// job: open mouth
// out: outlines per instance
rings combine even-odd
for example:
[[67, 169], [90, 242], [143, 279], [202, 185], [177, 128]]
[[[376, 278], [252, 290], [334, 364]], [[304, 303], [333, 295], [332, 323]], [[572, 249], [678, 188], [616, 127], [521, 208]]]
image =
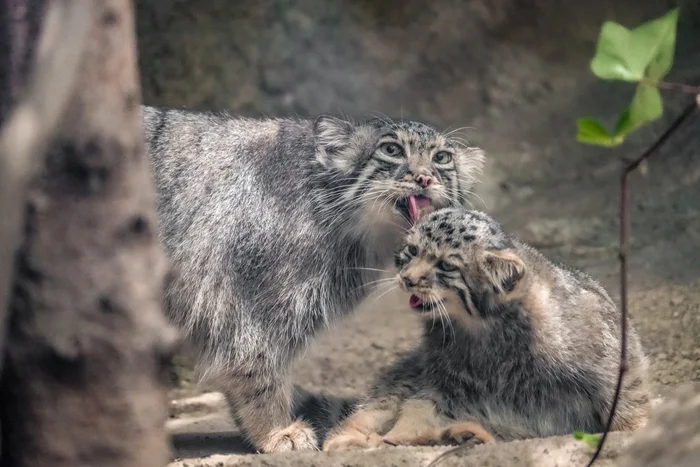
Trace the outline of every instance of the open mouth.
[[431, 199], [422, 195], [412, 195], [405, 198], [401, 198], [396, 202], [395, 207], [400, 214], [408, 221], [412, 224], [415, 224], [420, 217], [422, 212], [427, 208], [431, 206]]
[[414, 294], [412, 294], [409, 300], [409, 304], [411, 308], [419, 312], [431, 312], [435, 308], [439, 306], [443, 301], [425, 301], [421, 298]]

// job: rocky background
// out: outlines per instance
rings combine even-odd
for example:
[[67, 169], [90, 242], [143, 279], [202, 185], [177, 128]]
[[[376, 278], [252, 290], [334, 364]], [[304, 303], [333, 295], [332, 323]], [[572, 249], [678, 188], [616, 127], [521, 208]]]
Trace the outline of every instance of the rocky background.
[[[595, 275], [617, 296], [617, 209], [620, 157], [635, 157], [678, 113], [689, 97], [667, 94], [664, 120], [639, 133], [620, 149], [609, 150], [576, 144], [574, 118], [590, 114], [611, 122], [632, 97], [632, 85], [599, 82], [588, 69], [602, 21], [613, 20], [631, 27], [681, 5], [676, 62], [668, 80], [700, 85], [700, 1], [602, 0], [573, 1], [543, 0], [256, 0], [137, 0], [137, 32], [145, 104], [223, 110], [246, 116], [316, 116], [325, 112], [353, 116], [382, 115], [420, 119], [446, 129], [459, 129], [467, 140], [486, 149], [491, 156], [474, 204], [501, 220], [505, 226], [554, 258], [569, 262]], [[655, 392], [661, 396], [684, 381], [700, 381], [700, 156], [700, 115], [683, 128], [649, 164], [647, 174], [632, 177], [632, 212], [631, 315], [651, 358]], [[359, 314], [323, 340], [298, 364], [297, 381], [307, 388], [341, 394], [357, 394], [378, 369], [416, 341], [417, 323], [403, 310], [403, 296], [370, 300]], [[174, 401], [172, 428], [181, 457], [243, 450], [224, 411], [213, 398], [209, 403]], [[192, 411], [205, 417], [195, 424], [180, 419]]]

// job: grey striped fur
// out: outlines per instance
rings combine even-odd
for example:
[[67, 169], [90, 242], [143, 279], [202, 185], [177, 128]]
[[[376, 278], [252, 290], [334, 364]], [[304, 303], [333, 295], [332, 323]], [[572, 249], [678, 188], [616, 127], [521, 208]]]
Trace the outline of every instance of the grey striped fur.
[[[432, 127], [418, 122], [375, 119], [359, 122], [323, 116], [315, 120], [233, 118], [229, 115], [142, 107], [144, 126], [157, 188], [160, 238], [179, 272], [166, 291], [167, 314], [189, 338], [197, 351], [197, 369], [203, 380], [226, 394], [235, 418], [254, 445], [263, 452], [316, 448], [316, 437], [306, 422], [291, 420], [290, 405], [293, 390], [289, 375], [290, 364], [315, 334], [355, 308], [371, 289], [366, 285], [379, 277], [375, 270], [390, 266], [392, 253], [408, 225], [394, 206], [395, 200], [413, 193], [430, 195], [435, 206], [462, 205], [481, 168], [484, 153], [443, 136]], [[389, 140], [404, 148], [402, 157], [390, 157], [380, 148]], [[424, 190], [411, 178], [419, 173], [430, 174], [438, 181]], [[431, 159], [441, 149], [453, 155], [452, 164], [437, 166]]]
[[[430, 444], [454, 438], [450, 425], [473, 421], [499, 440], [570, 434], [574, 431], [601, 432], [610, 412], [618, 372], [620, 341], [620, 315], [613, 301], [600, 284], [584, 273], [550, 261], [529, 246], [504, 232], [501, 225], [483, 213], [452, 208], [439, 210], [424, 217], [408, 234], [395, 256], [401, 287], [434, 305], [417, 309], [426, 320], [421, 345], [381, 374], [358, 410], [325, 443], [328, 450], [371, 446], [372, 440], [383, 439], [395, 444]], [[638, 337], [630, 323], [628, 338], [628, 368], [613, 426], [614, 431], [635, 429], [645, 425], [651, 405], [647, 384], [647, 362]], [[406, 405], [414, 407], [411, 423], [404, 422]]]

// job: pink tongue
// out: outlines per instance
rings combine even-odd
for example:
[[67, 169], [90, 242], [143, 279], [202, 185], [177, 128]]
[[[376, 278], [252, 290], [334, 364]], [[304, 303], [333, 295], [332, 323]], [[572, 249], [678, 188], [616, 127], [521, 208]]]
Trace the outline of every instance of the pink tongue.
[[415, 295], [411, 295], [409, 300], [409, 304], [412, 308], [416, 308], [422, 305], [423, 303], [422, 299]]
[[421, 211], [430, 205], [430, 199], [424, 196], [419, 195], [415, 196], [411, 195], [408, 200], [408, 208], [411, 222], [415, 224], [419, 217]]

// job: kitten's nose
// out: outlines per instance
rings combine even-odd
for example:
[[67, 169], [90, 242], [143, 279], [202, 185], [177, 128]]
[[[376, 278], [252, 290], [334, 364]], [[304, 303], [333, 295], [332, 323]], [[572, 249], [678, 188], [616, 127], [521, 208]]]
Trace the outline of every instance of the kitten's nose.
[[414, 177], [415, 182], [419, 184], [420, 186], [424, 188], [430, 185], [433, 181], [433, 177], [432, 177], [428, 175], [420, 174]]
[[418, 286], [427, 286], [428, 280], [427, 275], [422, 275], [418, 277], [406, 275], [400, 276], [403, 284], [406, 288], [410, 288]]
[[411, 277], [407, 276], [402, 276], [401, 278], [403, 283], [405, 287], [410, 288], [415, 286], [416, 284], [412, 279]]

